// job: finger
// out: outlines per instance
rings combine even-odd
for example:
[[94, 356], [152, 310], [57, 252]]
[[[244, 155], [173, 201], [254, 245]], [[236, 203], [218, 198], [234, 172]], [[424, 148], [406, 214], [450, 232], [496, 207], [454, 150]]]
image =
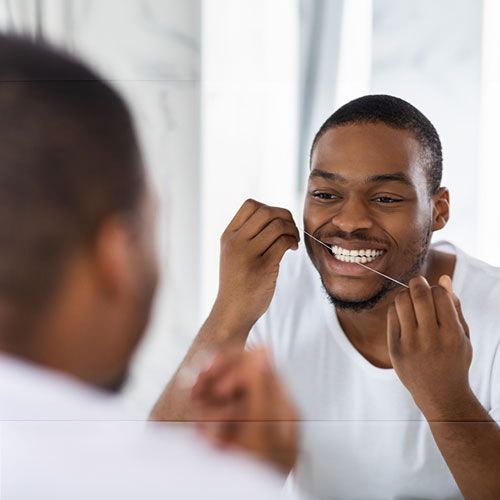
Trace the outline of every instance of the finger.
[[223, 422], [233, 420], [237, 420], [241, 413], [240, 409], [241, 403], [232, 399], [230, 400], [226, 400], [222, 402], [209, 400], [210, 401], [197, 402], [196, 409], [196, 414], [200, 421], [206, 421]]
[[437, 319], [439, 324], [446, 333], [452, 333], [457, 330], [457, 326], [461, 326], [460, 320], [453, 300], [447, 290], [440, 286], [437, 286], [432, 289], [436, 311]]
[[210, 385], [204, 396], [205, 402], [217, 404], [228, 404], [232, 401], [238, 401], [243, 397], [248, 389], [252, 377], [256, 376], [258, 370], [255, 363], [263, 356], [262, 349], [259, 349], [254, 352], [250, 353], [243, 351], [234, 352], [221, 357], [218, 364], [214, 366], [206, 376], [211, 376], [211, 381]]
[[394, 304], [390, 304], [388, 308], [387, 315], [387, 336], [389, 351], [390, 354], [394, 352], [398, 349], [400, 340], [401, 333], [401, 329], [395, 306]]
[[239, 209], [226, 228], [225, 232], [233, 232], [239, 230], [243, 225], [259, 208], [263, 206], [263, 203], [257, 201], [252, 199], [247, 199], [242, 205]]
[[415, 313], [415, 316], [417, 324], [420, 328], [421, 333], [425, 334], [434, 331], [438, 325], [433, 297], [430, 286], [425, 278], [420, 276], [410, 280], [409, 285], [410, 295]]
[[247, 352], [243, 353], [238, 363], [232, 366], [230, 371], [225, 377], [220, 379], [214, 386], [214, 392], [219, 397], [233, 398], [245, 396], [246, 398], [248, 392], [252, 390], [256, 384], [261, 383], [259, 379], [261, 375], [267, 373], [266, 366], [266, 353], [260, 348], [252, 352]]
[[264, 417], [266, 406], [270, 406], [274, 403], [267, 393], [270, 381], [268, 376], [268, 371], [267, 364], [265, 360], [265, 354], [259, 349], [258, 351], [247, 353], [243, 356], [238, 365], [233, 367], [231, 373], [219, 381], [213, 388], [214, 394], [218, 401], [223, 401], [223, 404], [232, 409], [236, 418], [241, 421], [255, 420], [259, 420]]
[[459, 300], [458, 296], [453, 293], [452, 299], [459, 318], [459, 320], [466, 336], [470, 339], [470, 330], [464, 316], [460, 300]]
[[220, 401], [236, 400], [242, 397], [245, 393], [247, 382], [247, 376], [244, 366], [234, 366], [224, 375], [226, 376], [220, 378], [213, 384], [211, 394], [212, 397]]
[[415, 333], [417, 328], [417, 323], [414, 310], [409, 291], [408, 290], [404, 290], [397, 295], [394, 303], [400, 326], [400, 338], [403, 339], [407, 336]]
[[293, 237], [288, 235], [283, 235], [276, 240], [268, 249], [263, 255], [262, 257], [269, 260], [269, 262], [277, 263], [281, 262], [282, 259], [285, 252], [291, 249], [295, 250], [298, 248], [298, 244], [297, 240]]
[[451, 296], [456, 310], [461, 324], [464, 331], [467, 337], [470, 338], [470, 332], [469, 327], [467, 323], [463, 314], [461, 303], [458, 297], [454, 292], [452, 286], [452, 282], [451, 278], [447, 275], [442, 275], [439, 279], [438, 284], [447, 290]]
[[297, 246], [300, 239], [298, 230], [293, 221], [288, 221], [281, 219], [274, 219], [254, 238], [250, 242], [250, 247], [254, 249], [253, 251], [259, 253], [259, 255], [264, 255], [269, 248], [282, 236], [290, 236]]
[[219, 414], [214, 413], [209, 416], [205, 415], [198, 421], [197, 428], [202, 434], [212, 442], [221, 443], [227, 443], [233, 440], [236, 436], [238, 429], [241, 425], [236, 419]]
[[438, 281], [438, 284], [446, 290], [447, 290], [450, 295], [454, 295], [454, 293], [452, 287], [452, 281], [449, 275], [441, 275]]
[[290, 222], [295, 229], [298, 237], [299, 237], [299, 233], [297, 229], [292, 215], [290, 211], [286, 209], [278, 207], [274, 207], [266, 205], [263, 205], [258, 208], [240, 229], [241, 237], [249, 240], [254, 238], [260, 234], [267, 226], [275, 220], [280, 220]]
[[268, 352], [264, 347], [255, 352], [249, 360], [249, 370], [251, 370], [248, 388], [249, 388], [249, 400], [253, 406], [253, 411], [255, 412], [255, 416], [264, 418], [266, 409], [279, 401], [273, 401], [272, 394], [276, 392], [274, 383], [275, 379], [274, 373], [271, 367]]

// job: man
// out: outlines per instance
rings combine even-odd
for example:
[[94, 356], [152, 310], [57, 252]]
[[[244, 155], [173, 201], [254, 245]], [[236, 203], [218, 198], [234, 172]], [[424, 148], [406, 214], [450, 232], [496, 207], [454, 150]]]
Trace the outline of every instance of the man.
[[[289, 212], [250, 200], [245, 202], [222, 236], [220, 286], [214, 308], [187, 357], [207, 345], [229, 340], [240, 345], [268, 344], [305, 420], [302, 429], [302, 459], [295, 471], [295, 481], [321, 498], [500, 498], [500, 374], [500, 270], [470, 257], [450, 244], [430, 246], [431, 235], [445, 226], [449, 217], [449, 192], [441, 186], [442, 152], [438, 134], [427, 118], [412, 105], [396, 97], [377, 95], [359, 98], [338, 109], [324, 124], [314, 138], [304, 212], [304, 228], [314, 239], [304, 234], [307, 255], [301, 251], [288, 254], [279, 267], [284, 251], [298, 247], [299, 233]], [[170, 404], [168, 412], [159, 402], [155, 411], [184, 415], [190, 408], [177, 394], [175, 378], [168, 386], [162, 401]], [[463, 314], [448, 277], [461, 301]]]
[[[62, 499], [215, 498], [278, 498], [283, 480], [276, 471], [236, 454], [213, 450], [186, 430], [155, 427], [146, 431], [143, 424], [125, 421], [111, 395], [122, 386], [132, 354], [146, 326], [157, 281], [154, 229], [155, 202], [148, 185], [131, 119], [124, 102], [104, 81], [71, 57], [24, 39], [2, 35], [0, 42], [0, 421], [1, 490], [3, 499]], [[205, 367], [192, 391], [199, 419], [210, 420], [214, 399], [218, 409], [237, 417], [241, 407], [256, 420], [278, 417], [293, 420], [295, 413], [262, 352], [249, 356], [240, 353], [216, 356], [212, 369]], [[247, 448], [285, 472], [294, 464], [295, 428], [290, 424], [273, 426], [284, 431], [272, 443], [264, 445], [263, 427], [243, 428], [233, 425], [231, 437], [221, 441], [226, 446]], [[270, 413], [267, 406], [278, 397], [285, 413]], [[213, 436], [209, 420], [206, 431]]]

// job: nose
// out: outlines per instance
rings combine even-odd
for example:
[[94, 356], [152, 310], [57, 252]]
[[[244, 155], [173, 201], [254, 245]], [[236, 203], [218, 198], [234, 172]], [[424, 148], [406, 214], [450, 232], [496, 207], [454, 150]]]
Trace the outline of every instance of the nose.
[[369, 207], [367, 207], [365, 201], [357, 197], [352, 196], [346, 199], [338, 211], [333, 216], [331, 220], [333, 224], [346, 233], [352, 233], [361, 229], [369, 229], [374, 225], [370, 214]]

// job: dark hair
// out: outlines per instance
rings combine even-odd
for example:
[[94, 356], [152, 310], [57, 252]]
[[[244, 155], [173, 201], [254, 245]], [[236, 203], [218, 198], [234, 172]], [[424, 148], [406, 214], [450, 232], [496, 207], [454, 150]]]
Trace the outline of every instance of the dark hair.
[[57, 286], [67, 257], [78, 248], [92, 240], [95, 231], [106, 217], [115, 213], [130, 212], [136, 209], [144, 187], [144, 174], [132, 121], [125, 103], [113, 89], [91, 70], [71, 56], [44, 44], [11, 35], [0, 35], [0, 313], [27, 314], [45, 303]]
[[387, 95], [367, 95], [351, 101], [341, 107], [330, 116], [321, 127], [315, 137], [311, 149], [311, 156], [318, 141], [329, 129], [345, 125], [361, 123], [383, 123], [390, 127], [409, 131], [413, 133], [421, 145], [425, 156], [430, 194], [434, 194], [440, 187], [442, 175], [442, 148], [439, 136], [434, 126], [417, 108], [402, 99]]

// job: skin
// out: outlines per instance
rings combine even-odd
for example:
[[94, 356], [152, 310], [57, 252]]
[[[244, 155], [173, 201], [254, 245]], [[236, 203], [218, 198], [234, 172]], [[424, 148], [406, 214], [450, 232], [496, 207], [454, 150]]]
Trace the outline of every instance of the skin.
[[153, 238], [156, 203], [149, 191], [145, 191], [135, 215], [115, 214], [102, 221], [92, 242], [77, 249], [68, 257], [56, 291], [50, 298], [41, 314], [23, 336], [23, 340], [13, 345], [2, 339], [0, 349], [5, 352], [65, 373], [94, 386], [107, 390], [118, 390], [126, 378], [128, 363], [146, 327], [158, 277], [157, 265]]
[[[349, 125], [330, 129], [319, 140], [312, 155], [311, 168], [304, 208], [304, 226], [306, 231], [327, 242], [359, 248], [383, 248], [386, 252], [373, 267], [388, 275], [410, 283], [410, 292], [398, 287], [393, 288], [373, 307], [357, 312], [347, 309], [337, 309], [337, 315], [345, 333], [355, 348], [375, 366], [394, 369], [429, 422], [434, 438], [465, 498], [499, 498], [500, 486], [497, 472], [500, 455], [499, 429], [472, 393], [468, 381], [471, 353], [466, 324], [445, 276], [453, 276], [455, 257], [426, 247], [430, 234], [443, 228], [449, 219], [449, 194], [445, 187], [430, 195], [422, 148], [412, 133], [378, 123]], [[299, 236], [291, 214], [285, 210], [247, 199], [221, 238], [221, 262], [219, 292], [213, 308], [178, 372], [189, 366], [197, 352], [228, 343], [243, 350], [249, 330], [267, 308], [273, 296], [281, 259], [286, 250], [297, 248]], [[339, 299], [354, 302], [367, 300], [383, 288], [386, 280], [370, 271], [340, 267], [332, 262], [333, 257], [320, 245], [305, 239], [308, 252], [328, 292]], [[154, 419], [184, 419], [192, 415], [192, 402], [180, 388], [177, 375], [172, 379], [153, 411]]]

